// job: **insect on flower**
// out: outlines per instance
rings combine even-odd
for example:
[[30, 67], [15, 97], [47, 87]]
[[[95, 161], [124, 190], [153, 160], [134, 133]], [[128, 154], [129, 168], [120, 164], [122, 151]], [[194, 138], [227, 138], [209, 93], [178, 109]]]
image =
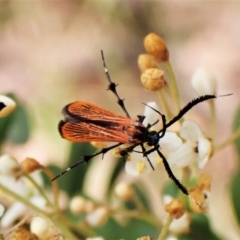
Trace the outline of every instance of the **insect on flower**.
[[[143, 124], [144, 116], [138, 116], [138, 120], [131, 119], [129, 114], [125, 107], [123, 100], [119, 96], [116, 90], [117, 84], [112, 81], [108, 72], [104, 58], [103, 51], [101, 51], [102, 59], [105, 73], [109, 82], [108, 90], [112, 91], [116, 97], [118, 103], [124, 112], [126, 116], [122, 116], [94, 105], [90, 103], [78, 101], [65, 106], [62, 111], [65, 119], [60, 121], [58, 128], [62, 137], [73, 142], [89, 142], [93, 141], [98, 142], [116, 142], [117, 144], [102, 149], [94, 154], [82, 156], [82, 159], [55, 177], [52, 181], [56, 179], [80, 164], [84, 162], [89, 162], [94, 157], [101, 154], [103, 155], [110, 150], [127, 143], [132, 145], [123, 149], [119, 152], [122, 157], [126, 156], [137, 147], [140, 146], [142, 150], [140, 153], [146, 158], [153, 170], [155, 170], [148, 156], [152, 152], [156, 151], [162, 160], [165, 168], [169, 176], [183, 193], [187, 195], [195, 202], [189, 194], [188, 191], [173, 174], [169, 165], [166, 159], [160, 150], [160, 146], [161, 138], [165, 135], [166, 129], [182, 118], [183, 115], [196, 105], [202, 102], [211, 99], [218, 97], [214, 95], [206, 95], [198, 97], [190, 102], [171, 120], [167, 123], [165, 115], [161, 113], [157, 110], [147, 105], [149, 107], [160, 115], [163, 127], [158, 131], [150, 131], [151, 127], [158, 123], [159, 119], [153, 124], [148, 124], [147, 128]], [[150, 147], [147, 151], [145, 147], [146, 143]]]

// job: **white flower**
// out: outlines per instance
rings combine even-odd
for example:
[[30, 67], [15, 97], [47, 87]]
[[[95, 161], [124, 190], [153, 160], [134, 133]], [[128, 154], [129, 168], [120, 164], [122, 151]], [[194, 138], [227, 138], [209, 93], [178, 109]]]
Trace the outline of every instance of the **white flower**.
[[[0, 171], [0, 184], [21, 197], [26, 199], [34, 205], [40, 209], [44, 209], [46, 205], [46, 200], [37, 192], [34, 187], [33, 189], [31, 184], [29, 184], [29, 180], [25, 177], [20, 177], [16, 178], [16, 172], [11, 169], [18, 169], [19, 171], [20, 166], [17, 161], [10, 157], [5, 155], [0, 158], [0, 169], [3, 171]], [[8, 227], [16, 220], [25, 213], [28, 208], [25, 204], [19, 201], [14, 201], [6, 210], [1, 220], [1, 227]], [[33, 179], [39, 186], [43, 186], [43, 181], [40, 176], [40, 171], [36, 171], [29, 175], [33, 177]], [[2, 165], [7, 166], [7, 170], [6, 168], [4, 172], [2, 169]]]
[[169, 164], [174, 165], [178, 167], [185, 167], [192, 163], [193, 162], [198, 162], [198, 166], [201, 170], [203, 168], [210, 158], [212, 154], [213, 150], [212, 142], [208, 139], [206, 138], [198, 125], [194, 122], [189, 120], [185, 120], [182, 125], [181, 131], [180, 132], [180, 136], [184, 139], [188, 141], [184, 143], [174, 152], [170, 153], [167, 159], [169, 163]]
[[206, 95], [208, 94], [215, 95], [216, 91], [216, 81], [213, 75], [206, 70], [198, 68], [193, 75], [191, 80], [192, 86], [196, 92], [200, 95]]
[[[125, 167], [126, 172], [131, 175], [136, 176], [149, 173], [155, 169], [160, 165], [162, 165], [162, 161], [157, 152], [155, 151], [149, 154], [148, 155], [148, 159], [142, 156], [144, 155], [138, 152], [142, 152], [142, 148], [139, 146], [133, 150], [138, 151], [136, 152], [132, 152], [129, 156], [126, 162]], [[153, 110], [154, 109], [158, 111], [158, 107], [157, 106], [154, 102], [151, 102], [146, 105], [144, 113], [145, 118], [143, 122], [143, 124], [147, 127], [148, 124], [154, 124], [158, 119], [159, 121], [150, 129], [153, 130], [158, 131], [162, 128], [161, 117], [158, 113]], [[178, 137], [176, 133], [172, 132], [166, 132], [164, 136], [163, 137], [159, 139], [159, 144], [162, 150], [163, 149], [167, 153], [175, 151], [182, 145], [182, 140]], [[151, 148], [149, 148], [145, 150], [149, 150]], [[149, 158], [150, 164], [148, 161]], [[152, 109], [150, 107], [154, 108], [153, 109]]]
[[6, 96], [2, 95], [0, 95], [0, 117], [4, 117], [8, 115], [15, 109], [16, 105], [16, 103], [10, 98]]

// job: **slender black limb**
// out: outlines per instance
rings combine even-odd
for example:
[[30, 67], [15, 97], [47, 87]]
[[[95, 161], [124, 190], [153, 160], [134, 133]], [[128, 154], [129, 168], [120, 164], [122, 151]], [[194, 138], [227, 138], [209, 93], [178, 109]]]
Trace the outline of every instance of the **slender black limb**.
[[159, 121], [159, 119], [157, 120], [152, 124], [148, 124], [146, 128], [149, 130], [152, 126], [156, 125]]
[[[184, 115], [192, 108], [196, 105], [200, 103], [210, 99], [217, 98], [217, 96], [213, 95], [204, 95], [199, 97], [195, 99], [194, 99], [190, 102], [184, 107], [181, 109], [177, 116], [176, 116], [166, 124], [166, 128], [167, 128], [182, 118], [183, 116]], [[163, 128], [160, 132], [164, 131], [164, 130]]]
[[121, 150], [119, 153], [122, 157], [126, 156], [129, 152], [132, 152], [134, 148], [138, 146], [140, 144], [135, 144], [133, 145], [128, 147]]
[[121, 145], [123, 145], [123, 143], [119, 143], [117, 144], [116, 144], [112, 146], [105, 148], [104, 148], [100, 151], [96, 153], [91, 155], [87, 155], [83, 156], [81, 160], [77, 162], [76, 163], [65, 170], [58, 175], [54, 177], [51, 181], [53, 181], [60, 177], [72, 169], [81, 164], [85, 162], [87, 163], [94, 157], [101, 154], [104, 156], [104, 154], [108, 152], [108, 151], [117, 147]]
[[117, 98], [117, 102], [120, 106], [124, 112], [127, 117], [130, 118], [131, 118], [124, 104], [124, 99], [121, 99], [117, 92], [116, 88], [118, 84], [117, 84], [114, 82], [112, 82], [110, 75], [106, 66], [105, 60], [104, 57], [103, 50], [101, 50], [101, 54], [104, 68], [105, 73], [109, 82], [108, 90], [112, 91]]
[[143, 122], [145, 118], [145, 116], [143, 115], [137, 115], [138, 119], [139, 122], [142, 123], [143, 123]]
[[156, 145], [152, 148], [151, 149], [146, 151], [144, 154], [144, 156], [146, 156], [157, 150], [159, 148], [159, 144]]
[[169, 178], [173, 180], [173, 181], [184, 194], [189, 195], [189, 192], [188, 191], [180, 182], [174, 175], [172, 172], [170, 167], [166, 159], [163, 154], [158, 150], [160, 149], [156, 149], [159, 155], [162, 159], [165, 169], [168, 174]]
[[147, 152], [142, 142], [140, 145], [142, 149], [143, 156], [147, 158], [147, 160], [149, 163], [153, 171], [154, 170], [155, 170], [147, 154], [144, 154]]

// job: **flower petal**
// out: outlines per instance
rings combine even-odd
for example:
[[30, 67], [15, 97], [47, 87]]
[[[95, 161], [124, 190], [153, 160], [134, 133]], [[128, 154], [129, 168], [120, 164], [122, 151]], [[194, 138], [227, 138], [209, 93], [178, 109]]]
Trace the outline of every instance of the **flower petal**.
[[198, 124], [193, 121], [189, 120], [185, 120], [182, 125], [180, 132], [180, 136], [185, 139], [191, 141], [197, 141], [198, 139], [199, 138], [204, 136]]
[[198, 151], [199, 159], [198, 166], [201, 170], [204, 167], [210, 158], [212, 154], [213, 150], [212, 142], [209, 139], [205, 138], [200, 138], [198, 144]]
[[[150, 164], [147, 159], [148, 158], [145, 158], [138, 153], [134, 152], [132, 152], [132, 153], [129, 160], [127, 160], [125, 165], [125, 169], [127, 173], [133, 176], [137, 176], [141, 174], [146, 174], [152, 172], [153, 170]], [[154, 170], [158, 165], [159, 163], [158, 158], [156, 151], [155, 150], [154, 152], [148, 155], [149, 161], [150, 159], [152, 166], [153, 164]]]
[[160, 143], [161, 148], [168, 150], [169, 152], [173, 152], [175, 151], [181, 146], [182, 142], [181, 138], [178, 137], [176, 133], [172, 132], [166, 132], [164, 136], [164, 137], [159, 140], [159, 145]]
[[[146, 126], [149, 124], [153, 124], [154, 123], [158, 120], [159, 120], [159, 114], [152, 109], [157, 109], [155, 110], [159, 111], [159, 109], [156, 103], [154, 102], [149, 102], [148, 101], [147, 106], [145, 106], [144, 114], [145, 118], [143, 122], [143, 125]], [[153, 129], [157, 130], [161, 128], [162, 126], [161, 120], [155, 125], [154, 125]]]
[[185, 167], [192, 163], [193, 161], [197, 161], [198, 159], [198, 155], [195, 150], [196, 146], [194, 144], [190, 143], [183, 143], [178, 149], [178, 150], [172, 153], [170, 153], [167, 159], [167, 160], [170, 165], [173, 165], [179, 167]]

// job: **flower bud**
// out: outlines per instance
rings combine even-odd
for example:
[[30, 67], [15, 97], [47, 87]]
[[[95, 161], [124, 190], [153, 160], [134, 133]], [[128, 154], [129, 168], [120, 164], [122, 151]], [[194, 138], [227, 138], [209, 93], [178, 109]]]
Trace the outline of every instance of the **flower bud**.
[[158, 68], [158, 65], [154, 56], [150, 54], [141, 54], [140, 56], [139, 54], [138, 61], [138, 66], [141, 72], [143, 73], [146, 69], [153, 68]]
[[152, 68], [145, 70], [143, 74], [142, 72], [141, 78], [141, 81], [144, 87], [148, 90], [153, 91], [157, 91], [163, 88], [165, 85], [166, 84], [164, 78], [164, 71], [160, 70], [162, 69], [154, 68]]
[[185, 212], [185, 208], [183, 204], [180, 200], [176, 199], [173, 199], [172, 201], [165, 206], [165, 211], [169, 213], [174, 219], [180, 219], [178, 218], [182, 217]]
[[28, 240], [38, 240], [38, 238], [35, 234], [28, 231], [24, 229], [17, 229], [14, 233], [11, 239], [12, 240], [23, 240], [21, 239]]
[[45, 220], [44, 218], [38, 217], [33, 217], [31, 222], [30, 225], [30, 229], [32, 233], [33, 233], [41, 239], [49, 239], [49, 238], [51, 235], [52, 231], [51, 229], [50, 222]]
[[8, 115], [15, 109], [16, 105], [16, 103], [10, 98], [6, 96], [2, 95], [0, 95], [0, 117], [4, 117]]
[[70, 205], [69, 207], [70, 209], [73, 213], [79, 215], [77, 214], [81, 214], [84, 213], [85, 209], [85, 202], [86, 202], [84, 198], [80, 196], [75, 196], [75, 197], [71, 199]]
[[144, 39], [144, 46], [147, 52], [155, 57], [157, 61], [161, 62], [164, 61], [168, 61], [169, 59], [169, 52], [168, 50], [165, 42], [161, 37], [154, 33], [149, 33]]
[[128, 184], [124, 183], [120, 183], [115, 186], [114, 191], [117, 197], [119, 197], [121, 199], [126, 201], [127, 200], [131, 200], [133, 198], [134, 194], [134, 190], [132, 186]]
[[200, 68], [196, 70], [191, 79], [191, 82], [192, 86], [196, 92], [200, 95], [208, 95], [206, 94], [215, 95], [216, 93], [216, 80], [212, 74], [205, 70]]
[[31, 158], [27, 158], [21, 163], [21, 167], [24, 173], [28, 174], [40, 169], [42, 169], [42, 167], [35, 159]]

